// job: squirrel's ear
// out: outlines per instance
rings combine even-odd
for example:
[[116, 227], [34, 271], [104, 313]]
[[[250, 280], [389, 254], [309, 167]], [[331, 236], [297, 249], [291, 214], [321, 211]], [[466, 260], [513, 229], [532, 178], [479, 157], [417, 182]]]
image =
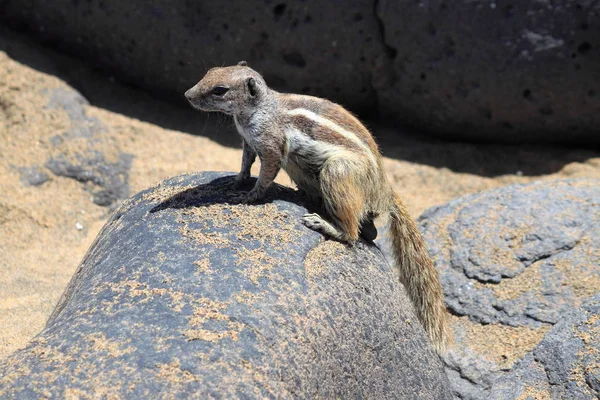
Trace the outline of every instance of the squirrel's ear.
[[247, 62], [245, 61], [241, 61], [236, 65], [241, 66], [247, 66]]
[[252, 97], [255, 97], [257, 92], [256, 89], [256, 83], [254, 78], [250, 77], [247, 81], [247, 86], [249, 93]]

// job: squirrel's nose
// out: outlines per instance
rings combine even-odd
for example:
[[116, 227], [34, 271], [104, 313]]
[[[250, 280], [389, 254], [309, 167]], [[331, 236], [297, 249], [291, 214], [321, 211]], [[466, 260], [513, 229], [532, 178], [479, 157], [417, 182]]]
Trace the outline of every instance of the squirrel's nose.
[[199, 88], [197, 86], [193, 86], [184, 93], [184, 95], [190, 102], [195, 99], [199, 97], [200, 92]]

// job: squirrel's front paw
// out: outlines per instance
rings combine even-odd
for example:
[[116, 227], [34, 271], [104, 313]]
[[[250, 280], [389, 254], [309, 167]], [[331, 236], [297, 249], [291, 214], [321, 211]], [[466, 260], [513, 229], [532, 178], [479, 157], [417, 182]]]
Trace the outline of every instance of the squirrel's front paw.
[[263, 197], [257, 190], [253, 189], [249, 192], [242, 192], [232, 198], [233, 203], [239, 203], [248, 204], [253, 203], [262, 198]]
[[250, 174], [239, 173], [235, 178], [233, 185], [233, 189], [237, 190], [239, 188], [246, 184], [249, 180], [250, 176]]

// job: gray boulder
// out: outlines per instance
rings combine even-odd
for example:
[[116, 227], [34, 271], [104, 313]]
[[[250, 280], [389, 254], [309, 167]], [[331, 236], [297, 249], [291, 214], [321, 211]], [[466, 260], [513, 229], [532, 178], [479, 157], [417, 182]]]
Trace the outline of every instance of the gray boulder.
[[528, 397], [533, 398], [594, 400], [600, 398], [600, 296], [594, 296], [579, 309], [571, 312], [564, 316], [545, 337], [535, 350], [518, 363], [513, 369], [496, 380], [493, 384], [489, 400], [499, 400]]
[[529, 0], [514, 2], [356, 0], [341, 2], [235, 1], [224, 7], [220, 1], [128, 1], [106, 0], [101, 2], [25, 0], [5, 0], [0, 3], [0, 19], [14, 28], [28, 31], [46, 44], [85, 59], [123, 80], [184, 104], [182, 93], [197, 81], [209, 67], [235, 63], [243, 59], [263, 73], [268, 83], [276, 89], [328, 97], [365, 116], [380, 111], [407, 125], [447, 138], [461, 138], [500, 142], [599, 142], [600, 114], [600, 44], [598, 40], [600, 3], [591, 0], [581, 1], [568, 0], [555, 4], [548, 1]]
[[[440, 274], [448, 308], [454, 314], [461, 317], [455, 325], [455, 347], [445, 358], [446, 370], [457, 397], [465, 399], [488, 399], [493, 382], [513, 367], [514, 362], [526, 355], [544, 336], [549, 327], [559, 322], [567, 314], [577, 309], [586, 299], [600, 291], [600, 181], [591, 179], [543, 181], [522, 185], [514, 185], [466, 196], [427, 211], [419, 218], [420, 226]], [[504, 340], [510, 343], [506, 335], [515, 336], [513, 348], [497, 341]], [[386, 247], [385, 233], [379, 244]]]
[[292, 190], [274, 186], [264, 203], [255, 205], [229, 205], [234, 177], [214, 172], [172, 178], [125, 201], [103, 228], [81, 264], [43, 331], [26, 347], [0, 362], [0, 398], [78, 397], [111, 398], [378, 398], [451, 399], [449, 384], [440, 361], [418, 323], [406, 294], [376, 246], [363, 242], [352, 248], [326, 239], [298, 222], [305, 210]]

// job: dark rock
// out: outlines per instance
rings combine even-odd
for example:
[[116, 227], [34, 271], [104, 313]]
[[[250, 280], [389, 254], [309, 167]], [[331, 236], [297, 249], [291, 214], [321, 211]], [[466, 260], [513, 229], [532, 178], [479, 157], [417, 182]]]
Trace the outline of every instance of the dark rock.
[[[472, 327], [466, 325], [488, 326], [488, 333], [495, 330], [516, 335], [529, 335], [528, 343], [543, 338], [546, 329], [560, 321], [565, 314], [575, 309], [587, 298], [600, 291], [600, 181], [591, 179], [541, 181], [530, 184], [510, 186], [462, 197], [442, 206], [427, 210], [419, 220], [424, 237], [441, 276], [447, 305], [453, 314], [468, 317], [469, 321], [455, 325], [455, 347], [445, 358], [447, 372], [457, 397], [467, 399], [487, 399], [493, 381], [512, 366], [512, 362], [500, 363], [490, 358], [498, 344], [490, 337], [482, 339], [488, 354], [482, 355], [472, 349], [473, 334], [468, 334]], [[387, 249], [385, 230], [379, 243]], [[534, 347], [527, 349], [513, 349], [523, 356]], [[526, 373], [536, 376], [541, 372], [533, 368]]]
[[[583, 298], [594, 293], [594, 283], [600, 283], [600, 257], [595, 249], [600, 248], [600, 182], [593, 179], [546, 181], [523, 185], [515, 185], [463, 197], [437, 208], [430, 209], [421, 216], [420, 222], [432, 256], [441, 272], [447, 303], [454, 314], [468, 316], [473, 321], [486, 324], [497, 323], [513, 326], [539, 327], [543, 323], [555, 324], [561, 316]], [[580, 282], [584, 277], [589, 283], [583, 286]]]
[[510, 399], [525, 395], [532, 396], [536, 395], [551, 399], [595, 399], [600, 398], [600, 296], [594, 296], [581, 308], [564, 315], [560, 322], [555, 325], [533, 352], [529, 354], [509, 372], [497, 379], [493, 384], [489, 399]]
[[184, 104], [183, 93], [197, 81], [209, 67], [236, 63], [242, 59], [264, 74], [268, 83], [276, 89], [328, 97], [363, 115], [379, 110], [401, 122], [444, 137], [503, 142], [600, 142], [600, 42], [600, 3], [569, 0], [560, 3], [532, 0], [516, 2], [476, 2], [355, 0], [342, 2], [260, 2], [236, 1], [225, 7], [218, 1], [128, 1], [106, 0], [102, 2], [23, 0], [5, 0], [0, 3], [0, 18], [12, 27], [32, 33], [43, 43], [87, 60], [123, 80]]
[[261, 71], [271, 86], [299, 93], [308, 93], [331, 97], [356, 110], [367, 110], [376, 108], [376, 95], [371, 83], [371, 64], [384, 50], [372, 1], [358, 0], [336, 3], [311, 0], [304, 2], [275, 2], [237, 1], [225, 7], [218, 1], [180, 1], [162, 0], [149, 3], [142, 1], [123, 2], [112, 0], [95, 3], [59, 0], [50, 7], [42, 1], [29, 0], [24, 3], [0, 1], [0, 16], [15, 27], [29, 29], [43, 41], [113, 72], [117, 77], [184, 104], [183, 93], [200, 79], [209, 67], [247, 60], [251, 66]]
[[391, 269], [374, 246], [362, 242], [353, 248], [327, 239], [299, 223], [305, 208], [296, 204], [297, 194], [280, 186], [271, 190], [265, 203], [257, 205], [228, 205], [234, 176], [212, 173], [175, 177], [126, 201], [107, 223], [88, 252], [43, 331], [28, 346], [0, 362], [0, 397], [28, 398], [78, 396], [132, 398], [317, 398], [396, 398], [433, 399], [450, 398], [449, 385], [439, 361], [417, 321], [402, 286], [398, 284]]
[[542, 142], [600, 142], [600, 136], [596, 133], [600, 124], [600, 40], [600, 2], [565, 0], [559, 3], [533, 0], [511, 2], [435, 1], [400, 1], [380, 0], [376, 9], [382, 21], [385, 44], [394, 50], [393, 78], [376, 87], [383, 110], [417, 127], [424, 128], [444, 137], [507, 142], [535, 141]]
[[51, 179], [50, 178], [49, 175], [41, 168], [38, 166], [32, 166], [30, 167], [19, 167], [18, 169], [20, 176], [20, 180], [22, 184], [30, 186], [39, 186]]
[[133, 156], [123, 153], [119, 154], [119, 159], [113, 163], [107, 161], [102, 153], [95, 151], [91, 151], [84, 154], [78, 153], [74, 158], [69, 158], [63, 154], [59, 154], [49, 159], [46, 165], [55, 175], [68, 177], [84, 183], [89, 182], [104, 189], [96, 190], [92, 189], [94, 203], [101, 206], [110, 206], [127, 197], [129, 193], [128, 181], [128, 173], [132, 163]]
[[[68, 177], [87, 184], [86, 188], [92, 192], [94, 203], [101, 206], [115, 206], [129, 196], [128, 178], [133, 156], [114, 149], [114, 143], [108, 138], [106, 130], [100, 121], [87, 115], [83, 106], [88, 104], [86, 99], [74, 90], [60, 89], [49, 90], [43, 93], [49, 97], [48, 107], [61, 109], [65, 111], [72, 123], [72, 127], [69, 131], [51, 138], [50, 143], [55, 149], [51, 158], [46, 162], [46, 166], [54, 175]], [[114, 160], [108, 160], [107, 153], [111, 154]]]

